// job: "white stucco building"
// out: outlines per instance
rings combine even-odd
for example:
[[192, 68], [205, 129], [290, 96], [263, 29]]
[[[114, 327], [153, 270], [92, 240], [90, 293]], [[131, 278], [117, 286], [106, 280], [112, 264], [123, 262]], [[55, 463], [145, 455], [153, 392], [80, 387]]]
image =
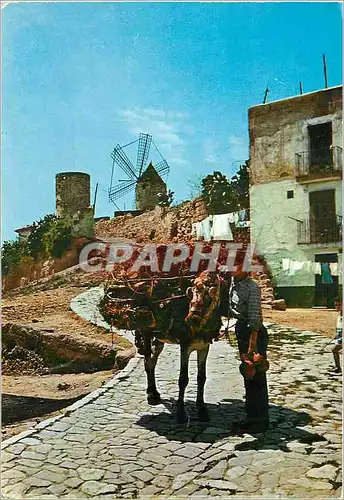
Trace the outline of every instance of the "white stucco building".
[[338, 295], [341, 282], [342, 242], [342, 87], [338, 86], [249, 108], [250, 168], [251, 240], [266, 259], [273, 277], [277, 297], [284, 298], [290, 307], [310, 307], [314, 306], [333, 307], [334, 296]]

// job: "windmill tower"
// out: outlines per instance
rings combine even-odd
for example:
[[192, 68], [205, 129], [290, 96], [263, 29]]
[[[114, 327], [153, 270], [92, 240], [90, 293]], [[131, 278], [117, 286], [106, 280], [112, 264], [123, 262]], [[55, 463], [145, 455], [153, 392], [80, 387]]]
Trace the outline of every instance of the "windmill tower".
[[[135, 189], [135, 206], [137, 210], [150, 210], [157, 206], [159, 201], [158, 193], [167, 193], [167, 187], [161, 176], [167, 176], [169, 171], [169, 167], [166, 161], [163, 157], [152, 139], [151, 135], [141, 133], [138, 139], [124, 146], [117, 145], [110, 155], [113, 161], [112, 171], [109, 192], [109, 201], [114, 203]], [[136, 166], [131, 162], [124, 149], [138, 142]], [[115, 164], [117, 165], [126, 176], [126, 179], [119, 179], [119, 184], [113, 185]], [[152, 142], [159, 156], [159, 161], [154, 164], [151, 160], [147, 166]]]

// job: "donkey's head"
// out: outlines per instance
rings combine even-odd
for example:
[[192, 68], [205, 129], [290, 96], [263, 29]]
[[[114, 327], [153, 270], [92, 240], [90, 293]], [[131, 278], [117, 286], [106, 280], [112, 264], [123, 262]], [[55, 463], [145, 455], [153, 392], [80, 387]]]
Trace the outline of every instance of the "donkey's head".
[[217, 305], [219, 296], [219, 282], [216, 274], [208, 271], [203, 271], [194, 281], [194, 286], [187, 289], [187, 296], [189, 300], [189, 312], [185, 319], [186, 322], [191, 329], [192, 333], [202, 328], [205, 323], [214, 310]]

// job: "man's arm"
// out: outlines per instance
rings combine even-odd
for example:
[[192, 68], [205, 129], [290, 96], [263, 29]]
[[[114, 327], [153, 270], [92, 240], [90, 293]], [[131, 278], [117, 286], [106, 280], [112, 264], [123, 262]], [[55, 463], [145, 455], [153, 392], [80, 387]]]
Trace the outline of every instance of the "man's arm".
[[252, 330], [250, 336], [248, 352], [256, 352], [257, 348], [257, 339], [259, 330], [262, 325], [261, 300], [261, 294], [259, 286], [255, 283], [250, 289], [248, 297], [248, 325]]

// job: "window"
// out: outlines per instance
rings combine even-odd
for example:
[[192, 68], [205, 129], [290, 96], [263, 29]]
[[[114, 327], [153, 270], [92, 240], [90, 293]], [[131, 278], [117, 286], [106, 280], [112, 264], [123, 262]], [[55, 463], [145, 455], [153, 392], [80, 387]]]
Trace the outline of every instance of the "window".
[[291, 199], [294, 198], [294, 191], [292, 190], [288, 190], [287, 193], [287, 199]]
[[314, 125], [308, 127], [309, 145], [309, 160], [310, 172], [313, 173], [321, 171], [331, 170], [332, 166], [332, 153], [331, 149], [332, 143], [332, 122], [327, 122], [322, 124]]

